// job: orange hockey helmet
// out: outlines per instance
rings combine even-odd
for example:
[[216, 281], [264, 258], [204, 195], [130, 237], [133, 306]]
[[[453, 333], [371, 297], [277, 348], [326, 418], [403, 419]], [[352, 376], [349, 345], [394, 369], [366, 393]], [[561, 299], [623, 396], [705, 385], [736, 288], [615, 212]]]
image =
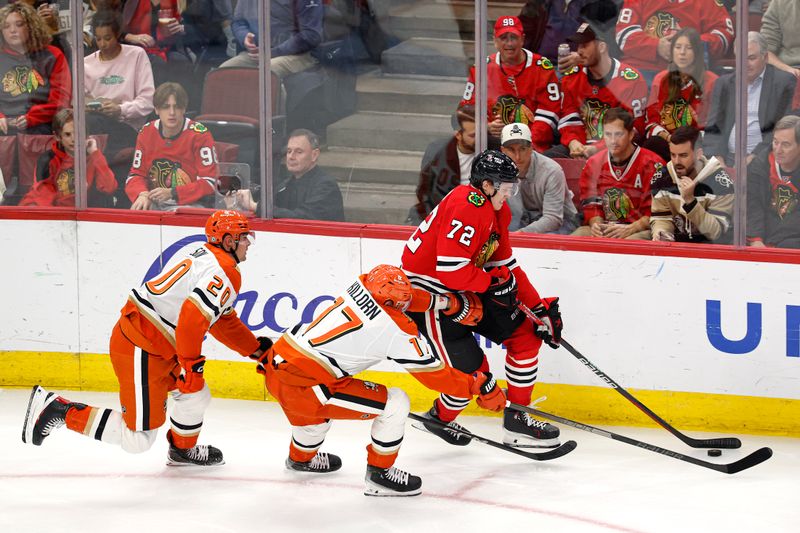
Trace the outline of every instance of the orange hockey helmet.
[[405, 273], [400, 269], [392, 265], [381, 264], [371, 270], [364, 279], [364, 285], [378, 303], [404, 311], [408, 308], [412, 297], [412, 287]]
[[226, 234], [231, 234], [238, 243], [241, 235], [250, 233], [249, 223], [246, 217], [239, 212], [232, 210], [218, 210], [209, 217], [206, 223], [205, 232], [209, 243], [219, 245], [221, 245], [223, 239]]

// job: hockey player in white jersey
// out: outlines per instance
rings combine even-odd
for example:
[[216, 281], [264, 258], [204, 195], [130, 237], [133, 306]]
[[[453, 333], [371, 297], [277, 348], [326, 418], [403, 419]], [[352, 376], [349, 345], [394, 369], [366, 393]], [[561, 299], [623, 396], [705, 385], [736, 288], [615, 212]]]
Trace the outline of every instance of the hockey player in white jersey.
[[500, 411], [505, 407], [505, 396], [490, 373], [477, 372], [469, 375], [445, 365], [433, 352], [405, 311], [441, 310], [463, 323], [476, 323], [482, 316], [481, 301], [471, 293], [434, 295], [420, 289], [413, 289], [404, 273], [395, 266], [379, 265], [353, 282], [335, 301], [309, 324], [299, 324], [282, 335], [261, 360], [259, 371], [265, 373], [267, 389], [280, 403], [292, 427], [292, 439], [286, 465], [291, 470], [322, 473], [338, 470], [342, 465], [339, 456], [319, 451], [331, 424], [331, 419], [372, 419], [371, 442], [367, 447], [366, 496], [413, 496], [421, 493], [421, 479], [393, 466], [403, 439], [405, 423], [410, 407], [409, 397], [400, 389], [357, 379], [352, 376], [382, 361], [391, 360], [399, 364], [424, 385], [437, 391], [461, 397], [478, 396], [478, 404], [487, 410]]

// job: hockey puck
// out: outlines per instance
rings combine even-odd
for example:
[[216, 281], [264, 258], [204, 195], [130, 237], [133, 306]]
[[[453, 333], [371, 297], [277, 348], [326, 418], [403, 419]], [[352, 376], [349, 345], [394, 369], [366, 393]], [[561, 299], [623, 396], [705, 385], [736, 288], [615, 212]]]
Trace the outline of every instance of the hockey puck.
[[721, 456], [721, 450], [717, 449], [709, 449], [707, 452], [708, 456], [714, 457], [718, 457]]

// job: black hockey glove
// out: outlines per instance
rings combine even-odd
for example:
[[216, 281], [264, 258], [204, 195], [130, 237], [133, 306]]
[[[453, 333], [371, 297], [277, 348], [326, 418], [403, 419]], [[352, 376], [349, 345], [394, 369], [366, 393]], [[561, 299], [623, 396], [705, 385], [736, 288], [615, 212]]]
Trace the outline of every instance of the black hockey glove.
[[534, 333], [546, 343], [553, 348], [558, 348], [561, 341], [561, 334], [563, 327], [563, 321], [559, 310], [558, 297], [552, 298], [543, 298], [540, 303], [531, 310], [540, 322], [534, 324]]
[[497, 308], [512, 309], [517, 307], [517, 286], [515, 278], [512, 272], [506, 266], [492, 268], [487, 273], [493, 277], [490, 285], [484, 294]]
[[254, 359], [257, 363], [256, 371], [261, 374], [266, 375], [266, 367], [269, 363], [269, 359], [271, 354], [271, 348], [273, 344], [272, 340], [267, 337], [260, 336], [256, 338], [259, 342], [259, 349], [254, 353], [249, 355], [249, 358]]

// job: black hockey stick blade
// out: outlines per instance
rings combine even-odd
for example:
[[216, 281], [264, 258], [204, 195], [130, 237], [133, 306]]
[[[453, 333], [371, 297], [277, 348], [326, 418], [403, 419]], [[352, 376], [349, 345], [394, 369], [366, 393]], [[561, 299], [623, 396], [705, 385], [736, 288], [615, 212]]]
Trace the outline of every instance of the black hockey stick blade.
[[[558, 447], [541, 453], [530, 453], [514, 447], [479, 436], [466, 430], [463, 430], [459, 432], [469, 437], [478, 442], [537, 461], [545, 461], [555, 459], [563, 456], [571, 452], [577, 447], [577, 443], [571, 440], [564, 443]], [[443, 428], [448, 427], [447, 424], [437, 420], [427, 418], [410, 412], [407, 417], [422, 423], [432, 423]]]
[[728, 474], [734, 474], [755, 466], [769, 459], [773, 453], [771, 449], [767, 447], [761, 448], [738, 460], [727, 464], [712, 463], [663, 448], [586, 424], [541, 411], [537, 409], [508, 402], [507, 406], [512, 409], [527, 413], [582, 430], [659, 454], [700, 466]]
[[[598, 377], [614, 389], [654, 421], [690, 447], [699, 448], [738, 449], [742, 444], [739, 438], [731, 437], [700, 439], [693, 438], [679, 431], [646, 406], [591, 362], [562, 337], [560, 344], [562, 346], [588, 368]], [[525, 315], [535, 323], [541, 322], [526, 305], [519, 303], [519, 307]]]

